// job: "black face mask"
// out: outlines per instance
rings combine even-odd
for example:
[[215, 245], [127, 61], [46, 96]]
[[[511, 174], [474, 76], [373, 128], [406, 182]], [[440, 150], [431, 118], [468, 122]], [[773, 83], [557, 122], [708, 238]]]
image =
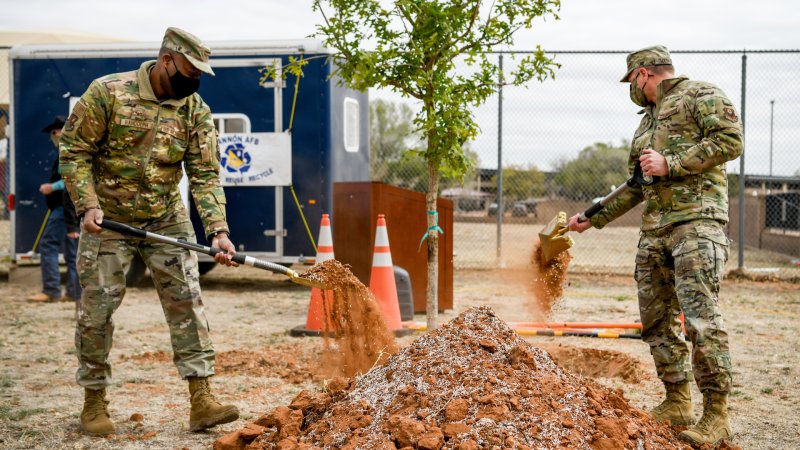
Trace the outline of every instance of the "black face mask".
[[170, 85], [175, 99], [179, 99], [193, 95], [199, 88], [201, 79], [188, 77], [182, 74], [177, 68], [173, 60], [173, 65], [175, 69], [175, 73], [171, 75], [167, 72]]

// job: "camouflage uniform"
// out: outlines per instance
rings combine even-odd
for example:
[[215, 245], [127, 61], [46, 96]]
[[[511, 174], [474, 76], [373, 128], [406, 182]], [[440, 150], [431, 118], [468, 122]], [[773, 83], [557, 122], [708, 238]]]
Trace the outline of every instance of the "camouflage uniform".
[[632, 142], [629, 166], [630, 174], [643, 149], [652, 148], [666, 158], [669, 174], [654, 185], [629, 189], [590, 219], [594, 227], [601, 228], [644, 200], [645, 204], [636, 261], [635, 278], [637, 282], [644, 341], [650, 345], [658, 375], [664, 382], [677, 383], [692, 380], [693, 375], [688, 363], [689, 350], [682, 337], [679, 315], [684, 312], [686, 330], [692, 342], [692, 369], [700, 390], [727, 393], [731, 390], [731, 365], [727, 333], [724, 327], [718, 303], [719, 288], [728, 254], [728, 240], [722, 228], [728, 221], [727, 181], [724, 163], [740, 156], [743, 151], [742, 127], [731, 102], [720, 89], [711, 84], [677, 77], [661, 81], [658, 87], [656, 105], [645, 106], [642, 119]]
[[[64, 128], [60, 146], [62, 174], [79, 215], [91, 208], [100, 208], [106, 217], [174, 237], [195, 241], [194, 233], [178, 189], [184, 163], [193, 198], [207, 235], [228, 230], [225, 215], [225, 196], [219, 181], [219, 164], [215, 130], [209, 108], [196, 93], [182, 99], [157, 100], [148, 76], [156, 61], [147, 61], [136, 71], [105, 76], [94, 81], [75, 106]], [[196, 255], [182, 248], [129, 238], [104, 229], [100, 234], [83, 233], [80, 241], [78, 265], [84, 289], [76, 332], [79, 367], [76, 377], [79, 384], [89, 389], [100, 389], [108, 385], [111, 372], [108, 357], [112, 342], [113, 324], [111, 316], [121, 302], [125, 291], [125, 274], [134, 255], [138, 253], [149, 267], [169, 325], [175, 362], [181, 377], [206, 377], [214, 374], [214, 355], [200, 292]], [[206, 52], [196, 55], [195, 60], [207, 61], [208, 48], [195, 46]], [[187, 50], [171, 41], [173, 51]], [[203, 69], [186, 55], [192, 64], [209, 74], [211, 68]]]

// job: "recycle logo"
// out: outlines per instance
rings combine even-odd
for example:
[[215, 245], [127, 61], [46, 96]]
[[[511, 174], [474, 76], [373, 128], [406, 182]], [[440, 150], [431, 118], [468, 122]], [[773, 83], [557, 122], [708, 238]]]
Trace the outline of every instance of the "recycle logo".
[[227, 147], [221, 159], [221, 164], [229, 173], [244, 173], [249, 170], [251, 163], [251, 157], [247, 151], [245, 151], [245, 146], [239, 142], [235, 144], [232, 144]]

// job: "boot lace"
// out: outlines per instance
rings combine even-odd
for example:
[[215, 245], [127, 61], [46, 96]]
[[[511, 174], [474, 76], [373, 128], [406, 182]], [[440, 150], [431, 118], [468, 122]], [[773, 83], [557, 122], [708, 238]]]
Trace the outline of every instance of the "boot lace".
[[211, 392], [209, 384], [206, 382], [202, 382], [197, 385], [194, 397], [198, 403], [203, 404], [208, 404], [213, 405], [218, 403], [215, 397]]
[[104, 416], [108, 417], [107, 407], [108, 403], [103, 397], [102, 394], [92, 394], [86, 403], [86, 414], [88, 418], [93, 419], [100, 416]]
[[715, 414], [712, 412], [711, 407], [713, 402], [710, 396], [706, 396], [704, 399], [704, 412], [700, 420], [695, 427], [698, 432], [702, 432], [704, 434], [708, 433], [712, 425]]

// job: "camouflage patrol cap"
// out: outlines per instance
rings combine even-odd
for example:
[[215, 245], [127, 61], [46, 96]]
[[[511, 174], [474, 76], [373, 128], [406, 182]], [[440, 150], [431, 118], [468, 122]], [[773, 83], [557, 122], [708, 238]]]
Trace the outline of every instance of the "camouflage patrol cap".
[[215, 75], [209, 64], [210, 49], [198, 38], [190, 33], [175, 27], [169, 27], [166, 31], [162, 43], [162, 48], [166, 48], [183, 54], [195, 68], [209, 75]]
[[627, 57], [627, 71], [620, 81], [623, 82], [628, 82], [628, 78], [633, 71], [642, 67], [662, 65], [672, 65], [671, 57], [667, 48], [661, 45], [657, 45], [641, 49], [630, 53]]

